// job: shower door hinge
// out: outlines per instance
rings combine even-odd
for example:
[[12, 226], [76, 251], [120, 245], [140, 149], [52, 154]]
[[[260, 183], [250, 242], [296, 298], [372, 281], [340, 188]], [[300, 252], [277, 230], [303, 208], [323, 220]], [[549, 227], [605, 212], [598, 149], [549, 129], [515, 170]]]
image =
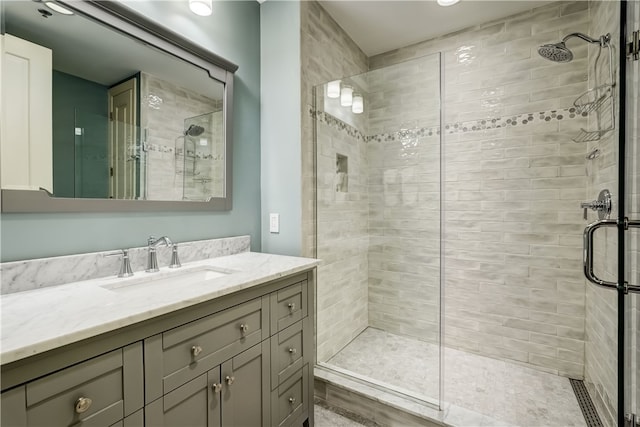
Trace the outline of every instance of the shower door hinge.
[[632, 31], [631, 38], [631, 42], [627, 43], [626, 50], [626, 56], [630, 59], [635, 61], [640, 59], [640, 30]]
[[638, 417], [634, 414], [629, 413], [625, 415], [625, 427], [636, 427], [640, 426], [640, 417]]

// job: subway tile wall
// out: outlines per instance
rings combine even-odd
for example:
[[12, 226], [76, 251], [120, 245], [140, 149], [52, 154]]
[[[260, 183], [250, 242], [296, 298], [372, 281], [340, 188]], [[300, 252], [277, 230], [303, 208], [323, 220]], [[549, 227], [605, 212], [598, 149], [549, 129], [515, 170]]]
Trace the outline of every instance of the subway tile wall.
[[[303, 255], [319, 257], [324, 262], [318, 267], [317, 318], [317, 360], [322, 363], [347, 344], [367, 326], [367, 261], [368, 235], [366, 179], [365, 172], [367, 165], [364, 149], [364, 144], [357, 131], [347, 134], [335, 131], [327, 126], [317, 132], [325, 138], [318, 142], [318, 188], [317, 247], [316, 251], [316, 213], [314, 124], [312, 115], [314, 94], [314, 86], [336, 78], [362, 73], [368, 69], [368, 58], [342, 29], [316, 1], [305, 1], [300, 3], [301, 13], [301, 24], [302, 162], [302, 199]], [[348, 183], [349, 192], [335, 192], [336, 158], [337, 153], [346, 156], [351, 178]]]
[[445, 342], [447, 346], [527, 364], [539, 369], [581, 379], [584, 371], [584, 344], [585, 286], [581, 271], [581, 234], [584, 224], [578, 204], [586, 198], [585, 146], [571, 141], [588, 120], [571, 108], [573, 101], [588, 88], [588, 54], [586, 44], [570, 44], [576, 59], [569, 64], [556, 64], [539, 57], [536, 51], [540, 44], [556, 42], [569, 32], [589, 30], [589, 11], [587, 2], [562, 2], [370, 58], [371, 68], [377, 68], [441, 51], [444, 63], [444, 189], [443, 202], [445, 255], [444, 320]]

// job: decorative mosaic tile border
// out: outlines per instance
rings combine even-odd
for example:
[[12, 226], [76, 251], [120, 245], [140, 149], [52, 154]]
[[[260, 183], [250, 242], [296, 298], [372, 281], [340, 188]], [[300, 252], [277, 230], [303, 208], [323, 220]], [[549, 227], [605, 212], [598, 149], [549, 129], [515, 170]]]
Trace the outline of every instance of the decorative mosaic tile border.
[[359, 130], [351, 125], [344, 122], [325, 112], [321, 111], [315, 111], [312, 107], [309, 110], [311, 117], [321, 123], [327, 124], [331, 128], [344, 132], [348, 135], [357, 139], [360, 141], [366, 141], [367, 137]]
[[[529, 124], [572, 119], [586, 117], [587, 113], [579, 113], [575, 107], [552, 110], [546, 112], [528, 113], [506, 117], [491, 118], [445, 124], [445, 135], [450, 135], [485, 130], [522, 126]], [[440, 126], [409, 129], [403, 129], [398, 131], [367, 136], [352, 126], [326, 113], [310, 109], [310, 115], [319, 122], [346, 133], [350, 136], [366, 142], [387, 142], [398, 141], [436, 135], [440, 135]]]

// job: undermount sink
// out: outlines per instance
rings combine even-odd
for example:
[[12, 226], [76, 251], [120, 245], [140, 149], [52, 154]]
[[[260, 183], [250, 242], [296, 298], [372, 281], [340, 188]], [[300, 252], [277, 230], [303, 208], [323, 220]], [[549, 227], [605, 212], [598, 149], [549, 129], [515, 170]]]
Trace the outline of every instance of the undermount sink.
[[120, 279], [114, 282], [101, 286], [103, 288], [112, 291], [122, 293], [137, 291], [148, 288], [160, 288], [167, 285], [183, 287], [212, 280], [229, 275], [234, 271], [203, 266], [203, 267], [156, 273], [139, 273], [141, 276], [128, 279]]

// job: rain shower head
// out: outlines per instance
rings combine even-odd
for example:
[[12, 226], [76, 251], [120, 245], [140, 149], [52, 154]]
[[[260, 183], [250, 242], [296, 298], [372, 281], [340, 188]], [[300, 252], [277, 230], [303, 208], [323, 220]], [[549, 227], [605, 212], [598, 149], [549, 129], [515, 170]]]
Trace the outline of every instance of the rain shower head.
[[570, 62], [573, 58], [573, 53], [566, 46], [565, 42], [571, 38], [578, 38], [589, 43], [598, 44], [602, 47], [609, 46], [610, 34], [604, 35], [597, 39], [591, 37], [582, 33], [571, 33], [563, 38], [561, 42], [557, 43], [541, 45], [538, 49], [539, 55], [546, 59], [556, 62]]
[[539, 55], [546, 59], [550, 60], [554, 62], [570, 62], [573, 58], [573, 54], [566, 46], [564, 42], [560, 42], [553, 44], [546, 44], [539, 47], [538, 50]]
[[199, 136], [205, 131], [204, 127], [192, 124], [191, 124], [184, 134], [186, 136], [190, 136], [194, 137]]

